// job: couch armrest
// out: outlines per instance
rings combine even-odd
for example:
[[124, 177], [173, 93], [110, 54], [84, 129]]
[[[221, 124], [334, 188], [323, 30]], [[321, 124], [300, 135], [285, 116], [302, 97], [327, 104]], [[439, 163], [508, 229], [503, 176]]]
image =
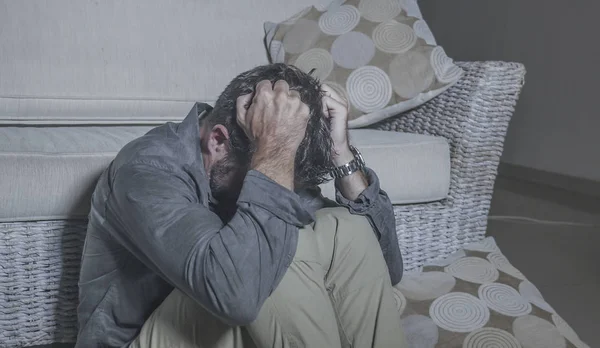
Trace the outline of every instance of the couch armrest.
[[465, 70], [465, 74], [459, 82], [444, 93], [418, 108], [375, 125], [376, 129], [441, 136], [450, 142], [451, 160], [451, 175], [450, 200], [458, 190], [465, 189], [467, 185], [476, 191], [485, 188], [486, 192], [492, 189], [498, 166], [508, 125], [524, 82], [525, 68], [521, 63], [499, 62], [457, 62]]
[[[490, 61], [486, 62], [458, 62], [466, 72], [459, 82], [437, 97], [421, 106], [408, 112], [374, 125], [375, 129], [433, 135], [446, 138], [450, 144], [451, 166], [451, 179], [448, 199], [424, 206], [396, 206], [396, 212], [399, 238], [406, 254], [414, 255], [414, 261], [405, 261], [410, 268], [422, 264], [423, 260], [441, 257], [467, 243], [484, 238], [494, 183], [508, 125], [524, 82], [525, 70], [523, 64]], [[424, 254], [422, 247], [434, 241], [440, 245], [432, 247]]]

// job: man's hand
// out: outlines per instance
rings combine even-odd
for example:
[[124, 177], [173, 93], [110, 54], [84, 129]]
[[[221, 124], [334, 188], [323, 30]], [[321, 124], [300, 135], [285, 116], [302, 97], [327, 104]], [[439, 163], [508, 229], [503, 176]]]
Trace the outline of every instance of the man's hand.
[[[348, 124], [348, 101], [342, 97], [329, 86], [323, 84], [322, 89], [324, 93], [323, 100], [324, 115], [330, 118], [331, 122], [331, 133], [334, 149], [333, 162], [336, 167], [346, 164], [354, 160], [354, 156], [349, 147], [347, 122]], [[368, 187], [368, 182], [362, 172], [357, 172], [345, 177], [337, 180], [338, 187], [343, 196], [350, 200], [356, 200], [361, 193]]]
[[322, 88], [324, 95], [322, 103], [326, 117], [329, 117], [331, 122], [331, 135], [333, 142], [333, 157], [335, 166], [340, 166], [351, 161], [354, 157], [349, 147], [347, 123], [348, 121], [348, 101], [342, 97], [330, 87], [324, 84], [323, 83]]
[[293, 190], [294, 186], [294, 165], [296, 152], [305, 135], [309, 116], [309, 107], [301, 101], [298, 91], [290, 91], [288, 83], [282, 80], [278, 81], [273, 85], [270, 81], [266, 80], [258, 83], [253, 94], [244, 95], [239, 97], [236, 102], [238, 124], [243, 128], [249, 139], [256, 144], [256, 151], [252, 159], [251, 168], [261, 172], [288, 189]]

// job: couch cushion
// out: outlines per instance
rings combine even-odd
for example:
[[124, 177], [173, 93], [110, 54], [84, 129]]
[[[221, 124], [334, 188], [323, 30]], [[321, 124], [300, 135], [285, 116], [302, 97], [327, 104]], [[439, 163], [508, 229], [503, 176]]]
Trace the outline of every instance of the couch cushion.
[[[382, 188], [387, 192], [393, 204], [404, 204], [429, 202], [443, 199], [447, 197], [450, 183], [450, 157], [448, 143], [444, 138], [415, 134], [365, 129], [352, 129], [350, 133], [351, 142], [360, 150], [368, 166], [374, 170], [379, 176]], [[328, 197], [334, 197], [335, 188], [332, 181], [322, 186], [323, 194]]]
[[[0, 221], [17, 221], [63, 219], [85, 217], [89, 210], [89, 204], [96, 180], [121, 148], [130, 141], [146, 133], [151, 127], [140, 126], [134, 127], [113, 126], [109, 127], [0, 127], [0, 198]], [[363, 153], [366, 161], [380, 176], [383, 187], [387, 191], [394, 203], [424, 202], [441, 199], [447, 196], [450, 174], [448, 145], [444, 139], [429, 136], [370, 130], [352, 130], [351, 135], [354, 142]], [[331, 184], [325, 190], [329, 197], [333, 197]]]
[[[78, 0], [41, 0], [37, 1], [0, 1], [0, 48], [0, 124], [156, 124], [171, 120], [179, 120], [181, 113], [187, 113], [193, 101], [212, 102], [236, 74], [268, 62], [264, 41], [263, 21], [282, 21], [304, 8], [320, 1], [316, 0], [281, 1], [277, 0], [224, 0], [220, 1], [158, 0]], [[87, 113], [67, 112], [71, 110], [86, 110]]]

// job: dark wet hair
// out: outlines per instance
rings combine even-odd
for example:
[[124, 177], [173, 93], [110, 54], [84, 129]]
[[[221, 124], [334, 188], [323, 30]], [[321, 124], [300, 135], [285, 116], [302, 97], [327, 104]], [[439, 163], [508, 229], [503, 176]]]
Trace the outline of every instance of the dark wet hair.
[[305, 136], [298, 149], [295, 160], [295, 180], [297, 184], [308, 186], [317, 185], [327, 180], [328, 174], [333, 168], [332, 156], [333, 146], [330, 129], [330, 123], [323, 113], [321, 84], [314, 78], [294, 66], [281, 63], [277, 63], [254, 68], [239, 75], [232, 80], [219, 97], [211, 113], [204, 118], [203, 122], [210, 127], [220, 124], [226, 127], [230, 135], [230, 153], [240, 165], [248, 165], [254, 151], [253, 146], [236, 120], [236, 100], [239, 96], [253, 92], [259, 81], [269, 80], [273, 83], [279, 80], [285, 80], [289, 85], [291, 90], [299, 92], [302, 101], [309, 107], [310, 115]]

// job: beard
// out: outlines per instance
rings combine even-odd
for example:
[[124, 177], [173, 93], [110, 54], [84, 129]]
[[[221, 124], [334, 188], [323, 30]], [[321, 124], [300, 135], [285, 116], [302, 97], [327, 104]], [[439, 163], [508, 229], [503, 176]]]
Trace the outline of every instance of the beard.
[[246, 172], [229, 154], [226, 157], [214, 163], [210, 170], [209, 182], [212, 195], [216, 202], [216, 212], [224, 222], [228, 222], [233, 216], [237, 209], [237, 201], [242, 187]]

